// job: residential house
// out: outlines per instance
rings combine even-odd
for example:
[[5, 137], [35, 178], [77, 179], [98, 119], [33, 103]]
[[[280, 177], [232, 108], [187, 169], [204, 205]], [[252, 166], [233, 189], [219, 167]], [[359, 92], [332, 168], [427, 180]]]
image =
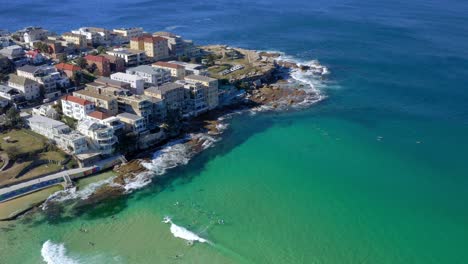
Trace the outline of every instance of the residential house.
[[22, 37], [20, 37], [24, 42], [30, 44], [31, 46], [33, 42], [40, 41], [45, 39], [52, 34], [48, 31], [40, 27], [27, 27], [21, 31], [22, 33]]
[[94, 111], [95, 109], [95, 104], [92, 102], [75, 96], [67, 95], [61, 99], [62, 107], [63, 114], [76, 120], [82, 120], [86, 118], [87, 114]]
[[108, 116], [115, 116], [118, 112], [118, 106], [117, 101], [115, 97], [96, 92], [92, 90], [86, 89], [85, 90], [81, 90], [73, 92], [73, 96], [89, 101], [94, 103], [95, 109], [106, 114]]
[[97, 150], [103, 155], [109, 155], [113, 153], [115, 149], [115, 146], [117, 142], [117, 138], [114, 134], [114, 132], [112, 128], [90, 119], [84, 119], [78, 123], [77, 127], [77, 131], [88, 138], [89, 142], [93, 149]]
[[6, 99], [9, 101], [14, 102], [18, 102], [24, 100], [24, 97], [22, 93], [16, 89], [9, 86], [1, 85], [0, 83], [0, 98]]
[[18, 45], [11, 45], [13, 46], [9, 46], [2, 49], [0, 49], [0, 55], [2, 55], [6, 57], [10, 60], [17, 66], [21, 66], [27, 64], [28, 60], [25, 56], [25, 53], [22, 47]]
[[136, 75], [143, 78], [145, 81], [147, 83], [158, 86], [171, 81], [172, 80], [171, 73], [170, 71], [162, 69], [152, 67], [148, 65], [141, 65], [139, 66], [127, 69], [126, 73], [129, 74]]
[[168, 42], [165, 38], [157, 36], [156, 37], [148, 35], [145, 35], [137, 37], [131, 38], [130, 43], [130, 48], [132, 49], [145, 51], [146, 55], [154, 61], [156, 61], [169, 58], [169, 53]]
[[199, 83], [207, 89], [205, 93], [206, 102], [208, 107], [210, 110], [215, 108], [219, 105], [219, 101], [218, 80], [213, 78], [208, 77], [199, 75], [189, 75], [184, 78], [185, 82], [193, 84]]
[[109, 59], [106, 58], [106, 57], [99, 55], [87, 55], [84, 57], [88, 64], [88, 65], [92, 65], [95, 64], [99, 75], [107, 77], [111, 74], [110, 63]]
[[130, 91], [135, 94], [143, 94], [144, 90], [145, 79], [136, 75], [134, 75], [126, 73], [119, 73], [121, 72], [117, 73], [111, 74], [110, 79], [122, 82], [129, 83], [131, 88]]
[[116, 116], [119, 118], [121, 122], [125, 125], [125, 131], [128, 132], [133, 132], [137, 134], [139, 134], [146, 131], [147, 129], [144, 118], [134, 114], [128, 113], [122, 113]]
[[60, 117], [58, 113], [52, 106], [53, 105], [42, 105], [38, 107], [32, 109], [32, 114], [34, 115], [38, 115], [50, 118], [56, 120], [58, 120]]
[[62, 77], [61, 73], [53, 66], [46, 65], [40, 66], [36, 66], [26, 65], [17, 69], [17, 75], [23, 77], [36, 81], [44, 87], [44, 97], [49, 98], [59, 97], [61, 93], [59, 88], [63, 87], [67, 87], [71, 84], [67, 77]]
[[27, 100], [31, 100], [38, 99], [40, 96], [40, 84], [37, 82], [33, 80], [29, 79], [25, 77], [19, 76], [15, 74], [11, 74], [10, 73], [8, 83], [7, 81], [8, 86], [9, 86], [18, 90], [23, 94], [25, 99]]
[[106, 54], [105, 54], [101, 56], [103, 56], [109, 60], [110, 64], [110, 68], [111, 72], [125, 72], [125, 61], [123, 58], [119, 58], [119, 57]]
[[39, 64], [43, 63], [46, 59], [39, 50], [35, 49], [34, 50], [30, 50], [25, 53], [26, 58], [28, 58], [30, 62], [31, 63], [36, 65]]
[[179, 83], [166, 83], [162, 85], [155, 87], [150, 87], [144, 91], [145, 95], [163, 100], [167, 108], [172, 110], [177, 109], [182, 110], [184, 105], [185, 91], [184, 86]]
[[146, 56], [145, 51], [139, 50], [130, 49], [122, 48], [116, 48], [115, 50], [105, 52], [109, 55], [121, 58], [125, 61], [125, 66], [129, 67], [133, 66], [137, 66], [142, 64], [146, 62]]
[[152, 67], [170, 71], [173, 78], [173, 80], [179, 80], [184, 78], [185, 76], [185, 67], [182, 67], [184, 66], [173, 63], [166, 62], [160, 61], [157, 62], [152, 64]]
[[66, 76], [70, 78], [74, 78], [76, 73], [82, 72], [80, 71], [82, 70], [79, 66], [67, 63], [59, 63], [55, 65], [55, 67], [58, 71], [63, 72]]

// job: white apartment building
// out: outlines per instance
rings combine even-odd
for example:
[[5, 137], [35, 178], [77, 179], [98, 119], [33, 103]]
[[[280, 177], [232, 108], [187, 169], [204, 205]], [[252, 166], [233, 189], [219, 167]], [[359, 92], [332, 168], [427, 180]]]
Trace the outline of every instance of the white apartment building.
[[24, 29], [23, 38], [25, 43], [32, 44], [33, 42], [46, 39], [50, 34], [50, 32], [40, 27], [29, 27]]
[[31, 100], [38, 99], [40, 96], [40, 84], [37, 82], [33, 80], [29, 79], [25, 77], [19, 76], [15, 74], [11, 74], [9, 75], [8, 86], [9, 86], [18, 90], [23, 94], [26, 100]]
[[87, 151], [88, 147], [86, 139], [84, 136], [74, 131], [64, 123], [47, 117], [37, 115], [33, 115], [25, 121], [29, 126], [31, 130], [55, 142], [57, 146], [66, 152], [72, 154], [81, 154]]
[[162, 69], [152, 67], [148, 65], [143, 65], [139, 66], [127, 69], [126, 73], [129, 74], [136, 75], [143, 78], [145, 82], [153, 85], [159, 86], [172, 80], [171, 73], [170, 71]]
[[132, 75], [132, 74], [118, 72], [118, 73], [111, 74], [110, 77], [113, 81], [114, 80], [122, 82], [129, 83], [132, 88], [132, 93], [137, 94], [143, 94], [144, 90], [145, 79], [136, 75]]
[[77, 120], [81, 120], [85, 119], [87, 115], [95, 110], [95, 105], [93, 102], [77, 97], [69, 95], [66, 96], [61, 99], [62, 105], [62, 110], [64, 115], [72, 118]]
[[77, 126], [77, 130], [82, 134], [88, 138], [92, 148], [98, 151], [104, 155], [109, 155], [113, 153], [115, 149], [115, 146], [117, 142], [117, 138], [114, 134], [114, 130], [111, 128], [90, 119], [86, 119], [79, 122]]
[[109, 41], [110, 37], [110, 32], [107, 30], [103, 28], [89, 27], [81, 27], [80, 29], [70, 31], [74, 34], [82, 35], [86, 37], [87, 43], [93, 45], [105, 44]]
[[135, 27], [131, 28], [125, 28], [113, 29], [113, 32], [119, 35], [128, 39], [140, 36], [144, 34], [143, 28], [139, 27]]
[[122, 48], [116, 48], [115, 50], [105, 52], [109, 55], [124, 59], [126, 67], [127, 66], [135, 66], [143, 64], [146, 60], [146, 55], [144, 51]]

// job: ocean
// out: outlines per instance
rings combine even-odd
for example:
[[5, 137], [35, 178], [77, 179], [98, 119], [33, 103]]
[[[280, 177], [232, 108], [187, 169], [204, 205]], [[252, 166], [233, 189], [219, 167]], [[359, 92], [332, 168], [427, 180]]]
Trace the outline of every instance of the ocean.
[[[235, 115], [227, 121], [228, 126], [222, 138], [205, 151], [191, 159], [183, 155], [170, 155], [170, 161], [183, 164], [164, 172], [172, 179], [162, 183], [152, 182], [124, 197], [94, 206], [75, 209], [52, 216], [35, 215], [12, 223], [0, 223], [0, 263], [311, 263], [315, 264], [370, 263], [468, 263], [468, 167], [466, 163], [468, 148], [468, 2], [460, 0], [435, 1], [431, 0], [383, 1], [346, 0], [236, 1], [219, 0], [213, 1], [108, 1], [0, 1], [0, 28], [12, 30], [35, 24], [61, 33], [82, 26], [100, 26], [105, 27], [140, 26], [149, 31], [170, 30], [200, 44], [221, 43], [245, 48], [283, 52], [290, 59], [306, 64], [316, 59], [331, 72], [324, 80], [298, 73], [295, 77], [323, 94], [325, 99], [308, 108], [277, 112], [248, 112]], [[156, 164], [163, 166], [165, 161], [157, 160]]]

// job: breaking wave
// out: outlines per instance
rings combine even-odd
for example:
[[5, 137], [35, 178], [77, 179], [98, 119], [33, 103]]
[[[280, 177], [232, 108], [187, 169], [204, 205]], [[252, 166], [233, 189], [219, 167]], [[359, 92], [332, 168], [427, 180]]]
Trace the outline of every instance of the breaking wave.
[[79, 262], [68, 256], [65, 254], [67, 253], [64, 244], [56, 244], [52, 242], [48, 239], [43, 245], [41, 250], [41, 254], [44, 261], [49, 264], [75, 264], [79, 263]]
[[47, 203], [51, 201], [58, 202], [63, 202], [63, 201], [79, 199], [85, 200], [91, 195], [98, 189], [103, 186], [112, 184], [115, 177], [110, 177], [110, 178], [93, 183], [90, 184], [83, 188], [79, 190], [75, 187], [57, 192], [48, 197], [42, 206], [43, 210], [47, 209]]
[[[152, 160], [149, 162], [142, 162], [141, 165], [149, 171], [141, 173], [126, 183], [124, 187], [127, 192], [142, 188], [151, 183], [154, 176], [164, 175], [168, 170], [181, 165], [186, 165], [192, 157], [201, 151], [213, 146], [219, 139], [204, 133], [197, 134], [192, 134], [182, 139], [172, 141], [164, 146], [153, 154]], [[194, 147], [192, 141], [197, 141], [200, 149]]]
[[203, 243], [210, 243], [211, 245], [210, 241], [206, 240], [207, 239], [202, 238], [196, 234], [181, 226], [179, 226], [173, 223], [171, 218], [166, 216], [162, 222], [171, 224], [170, 229], [170, 230], [174, 237], [183, 239], [190, 242], [194, 242], [197, 241]]

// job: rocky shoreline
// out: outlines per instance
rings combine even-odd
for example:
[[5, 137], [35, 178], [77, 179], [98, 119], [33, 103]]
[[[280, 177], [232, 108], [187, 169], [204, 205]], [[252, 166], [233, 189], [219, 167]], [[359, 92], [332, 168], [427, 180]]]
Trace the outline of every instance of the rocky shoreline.
[[[277, 61], [281, 54], [269, 53], [258, 53], [254, 51], [240, 49], [242, 53], [248, 53], [250, 58], [254, 52], [259, 57], [255, 59], [268, 66], [263, 67], [264, 71], [247, 77], [251, 85], [242, 97], [238, 98], [230, 104], [201, 115], [195, 118], [184, 121], [180, 135], [169, 140], [164, 145], [154, 149], [140, 153], [127, 163], [113, 168], [116, 176], [109, 182], [93, 190], [90, 194], [80, 198], [74, 205], [78, 207], [98, 204], [103, 201], [120, 197], [155, 181], [166, 178], [165, 171], [174, 167], [185, 164], [193, 157], [214, 144], [227, 126], [223, 121], [226, 117], [235, 112], [256, 110], [285, 110], [305, 103], [319, 101], [321, 97], [314, 90], [308, 91], [299, 86], [291, 86], [283, 74], [291, 70], [307, 71], [311, 68], [305, 68], [296, 63]], [[176, 147], [184, 158], [182, 162], [169, 160], [168, 164], [159, 169], [158, 164], [153, 160], [164, 159], [167, 150]], [[49, 199], [43, 208], [46, 213], [49, 211], [54, 212], [62, 199], [57, 200]], [[255, 84], [256, 80], [261, 80], [261, 86]]]

